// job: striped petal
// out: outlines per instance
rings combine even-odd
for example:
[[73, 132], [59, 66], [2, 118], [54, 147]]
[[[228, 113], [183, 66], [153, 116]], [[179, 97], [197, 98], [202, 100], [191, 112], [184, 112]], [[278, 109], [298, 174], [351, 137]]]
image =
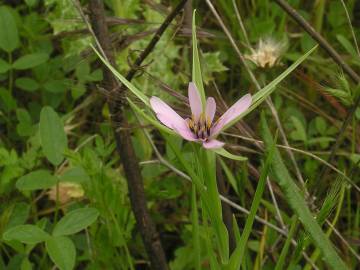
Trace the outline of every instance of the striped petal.
[[177, 128], [184, 129], [182, 128], [187, 127], [187, 124], [185, 120], [168, 105], [163, 101], [159, 98], [154, 96], [150, 98], [150, 104], [160, 122], [164, 124], [166, 126], [172, 129]]
[[216, 103], [214, 98], [213, 97], [209, 97], [207, 100], [206, 105], [206, 118], [210, 120], [210, 122], [211, 124], [213, 120], [215, 115], [216, 109]]
[[222, 115], [214, 126], [211, 131], [211, 137], [214, 137], [218, 135], [224, 126], [225, 126], [244, 112], [250, 107], [252, 100], [251, 94], [247, 94], [241, 98], [234, 104]]
[[200, 95], [196, 86], [195, 83], [191, 82], [189, 84], [188, 90], [188, 94], [189, 102], [192, 114], [194, 117], [196, 122], [198, 120], [202, 112], [202, 104]]

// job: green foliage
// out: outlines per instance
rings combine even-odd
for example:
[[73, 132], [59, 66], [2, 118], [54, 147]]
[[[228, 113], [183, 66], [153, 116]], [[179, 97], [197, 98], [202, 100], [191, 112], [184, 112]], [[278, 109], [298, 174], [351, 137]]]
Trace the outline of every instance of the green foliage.
[[266, 180], [268, 176], [270, 165], [273, 161], [273, 157], [275, 149], [275, 142], [272, 146], [270, 144], [268, 156], [262, 169], [261, 168], [261, 173], [252, 204], [250, 209], [250, 213], [248, 217], [245, 225], [241, 235], [237, 242], [237, 246], [235, 250], [231, 256], [229, 264], [227, 269], [232, 270], [239, 269], [243, 260], [244, 254], [245, 254], [245, 250], [252, 228], [255, 218], [256, 213], [260, 205], [260, 202], [265, 188]]
[[[336, 252], [330, 241], [323, 232], [320, 227], [314, 219], [299, 189], [286, 168], [278, 150], [275, 150], [274, 154], [274, 158], [272, 162], [272, 167], [274, 175], [283, 191], [289, 204], [313, 239], [315, 244], [322, 252], [327, 264], [334, 269], [347, 269], [345, 264]], [[264, 140], [268, 148], [274, 143], [264, 116], [262, 118], [262, 132]]]
[[16, 226], [6, 231], [3, 235], [3, 239], [8, 241], [12, 240], [16, 240], [26, 244], [36, 244], [42, 242], [46, 240], [50, 237], [47, 233], [37, 226], [28, 224], [29, 225], [22, 225]]
[[54, 228], [53, 233], [54, 236], [64, 236], [74, 234], [82, 230], [87, 227], [94, 222], [97, 218], [99, 214], [98, 210], [93, 208], [83, 208], [75, 210], [74, 210], [65, 215], [56, 225]]
[[55, 176], [52, 176], [50, 172], [45, 170], [37, 170], [29, 173], [19, 178], [16, 183], [16, 186], [19, 190], [24, 191], [38, 190], [50, 188], [56, 184], [58, 180]]
[[[105, 11], [116, 62], [113, 67], [93, 51], [94, 42], [71, 0], [1, 1], [0, 11], [0, 269], [10, 270], [53, 269], [141, 269], [149, 267], [149, 259], [131, 208], [125, 174], [115, 145], [114, 132], [129, 131], [140, 167], [150, 214], [155, 223], [172, 270], [193, 269], [310, 269], [314, 263], [318, 269], [355, 269], [358, 264], [359, 250], [354, 239], [359, 239], [360, 207], [358, 202], [359, 136], [360, 107], [355, 110], [355, 117], [343, 134], [344, 140], [330, 165], [325, 162], [344, 120], [343, 113], [349, 112], [360, 93], [360, 87], [352, 82], [328, 55], [313, 47], [317, 44], [273, 1], [217, 1], [215, 6], [243, 54], [248, 58], [254, 51], [260, 39], [281, 41], [282, 50], [276, 65], [264, 68], [248, 63], [262, 89], [256, 92], [247, 70], [241, 63], [211, 11], [200, 1], [192, 1], [197, 17], [187, 11], [175, 17], [130, 83], [123, 77], [149, 42], [156, 30], [179, 1], [105, 0]], [[168, 103], [184, 118], [189, 117], [186, 99], [188, 81], [195, 81], [201, 91], [202, 100], [205, 107], [205, 94], [216, 98], [217, 110], [220, 114], [246, 92], [253, 95], [252, 108], [229, 124], [227, 132], [220, 135], [226, 146], [215, 151], [207, 151], [176, 136], [175, 132], [159, 122], [149, 106], [149, 96], [158, 96]], [[352, 34], [359, 36], [357, 1], [345, 1], [350, 21], [341, 1], [310, 1], [288, 0], [289, 4], [302, 14], [339, 53], [345, 62], [357, 71], [360, 64], [357, 45]], [[276, 148], [270, 132], [260, 122], [259, 107], [265, 112], [271, 131], [279, 128], [263, 101], [270, 96], [273, 101], [290, 147], [285, 146], [280, 135]], [[108, 91], [99, 58], [128, 89], [120, 96]], [[125, 104], [123, 117], [130, 123], [127, 127], [111, 122], [107, 100], [116, 106]], [[232, 207], [232, 220], [225, 211], [217, 181], [224, 179], [225, 194], [221, 194]], [[298, 171], [302, 175], [308, 193], [297, 187]], [[88, 1], [80, 1], [86, 15], [90, 12]], [[294, 166], [288, 155], [289, 150], [293, 151], [298, 170]], [[272, 184], [273, 194], [265, 186], [267, 175]], [[258, 140], [259, 126], [264, 133], [264, 143]], [[323, 177], [318, 177], [324, 166], [331, 167]], [[235, 252], [229, 245], [235, 237]], [[244, 24], [245, 33], [239, 24], [239, 19]]]
[[5, 6], [1, 6], [0, 9], [0, 30], [1, 28], [0, 35], [0, 48], [9, 53], [10, 53], [16, 49], [20, 45], [18, 33], [18, 29], [11, 9]]
[[54, 110], [50, 107], [45, 107], [41, 110], [39, 128], [42, 148], [47, 159], [54, 165], [59, 165], [63, 160], [63, 153], [67, 146], [67, 139], [62, 122]]
[[47, 239], [45, 243], [47, 252], [48, 252], [50, 257], [58, 268], [62, 270], [69, 270], [74, 269], [75, 262], [76, 256], [76, 252], [75, 247], [73, 243], [68, 237], [62, 236], [53, 236], [48, 239]]

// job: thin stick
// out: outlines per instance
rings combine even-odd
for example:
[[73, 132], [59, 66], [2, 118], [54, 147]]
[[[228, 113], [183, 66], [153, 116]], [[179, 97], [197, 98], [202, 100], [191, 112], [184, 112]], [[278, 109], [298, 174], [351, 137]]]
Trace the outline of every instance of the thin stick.
[[146, 48], [135, 61], [131, 69], [128, 73], [126, 77], [129, 81], [132, 79], [136, 72], [140, 67], [142, 63], [145, 59], [152, 51], [162, 35], [168, 27], [173, 19], [177, 16], [184, 7], [187, 1], [188, 0], [181, 0], [178, 4], [166, 18], [162, 24], [156, 32], [152, 39]]
[[319, 34], [301, 15], [284, 0], [274, 0], [277, 4], [287, 12], [289, 16], [290, 16], [309, 34], [314, 40], [318, 42], [321, 47], [331, 56], [336, 63], [344, 69], [344, 70], [355, 83], [360, 83], [360, 78], [356, 72], [347, 64], [343, 60], [334, 48], [328, 43], [326, 39]]
[[[122, 129], [121, 132], [117, 132], [115, 123], [120, 123], [126, 127], [128, 126], [127, 119], [123, 115], [124, 108], [122, 102], [116, 104], [117, 98], [114, 102], [108, 99], [111, 114], [111, 118], [117, 147], [128, 183], [129, 193], [131, 203], [138, 227], [143, 239], [145, 247], [153, 268], [167, 270], [168, 268], [165, 255], [157, 232], [154, 224], [147, 210], [145, 194], [139, 167], [131, 141], [131, 132], [127, 129]], [[103, 55], [110, 63], [114, 64], [115, 60], [112, 51], [105, 18], [103, 1], [97, 0], [90, 0], [90, 6], [93, 29], [84, 15], [80, 12], [90, 31], [94, 36], [99, 49]], [[131, 80], [142, 63], [155, 47], [161, 36], [186, 3], [186, 0], [182, 0], [170, 14], [166, 18], [146, 48], [136, 60], [132, 68], [127, 75], [127, 79]], [[111, 92], [120, 96], [124, 95], [124, 91], [119, 86], [119, 82], [109, 70], [104, 70], [104, 83]], [[77, 1], [77, 6], [81, 8]]]

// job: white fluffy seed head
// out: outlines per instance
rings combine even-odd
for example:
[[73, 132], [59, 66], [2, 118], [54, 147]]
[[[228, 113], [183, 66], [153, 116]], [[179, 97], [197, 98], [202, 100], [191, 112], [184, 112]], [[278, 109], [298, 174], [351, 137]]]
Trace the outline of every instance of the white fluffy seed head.
[[253, 52], [249, 55], [245, 55], [245, 57], [255, 63], [258, 67], [265, 68], [270, 68], [274, 66], [279, 63], [279, 60], [281, 56], [285, 49], [285, 45], [284, 42], [278, 42], [275, 40], [271, 38], [267, 38], [265, 39], [260, 39], [256, 47], [256, 49], [251, 49], [252, 51]]

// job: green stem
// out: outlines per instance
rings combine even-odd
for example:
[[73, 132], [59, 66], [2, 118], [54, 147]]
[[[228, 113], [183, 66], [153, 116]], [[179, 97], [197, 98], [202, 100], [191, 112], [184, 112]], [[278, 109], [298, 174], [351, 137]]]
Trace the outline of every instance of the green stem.
[[285, 262], [288, 252], [291, 242], [291, 240], [293, 237], [295, 233], [297, 225], [297, 217], [298, 216], [294, 215], [293, 216], [291, 219], [291, 224], [290, 228], [289, 233], [285, 242], [284, 246], [278, 259], [277, 262], [275, 269], [276, 270], [286, 269], [284, 267]]
[[192, 208], [191, 216], [192, 220], [192, 226], [193, 244], [194, 248], [195, 264], [195, 268], [196, 270], [200, 270], [201, 268], [201, 252], [200, 247], [199, 230], [199, 226], [198, 209], [197, 205], [196, 188], [194, 184], [192, 184], [191, 202]]

